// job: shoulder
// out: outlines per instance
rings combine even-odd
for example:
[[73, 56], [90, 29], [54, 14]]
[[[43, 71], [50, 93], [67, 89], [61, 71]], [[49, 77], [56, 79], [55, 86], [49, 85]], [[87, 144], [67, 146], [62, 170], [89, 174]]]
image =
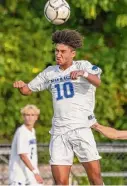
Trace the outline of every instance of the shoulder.
[[58, 66], [59, 65], [51, 65], [53, 66], [49, 66], [43, 71], [48, 72], [57, 70]]
[[16, 130], [16, 133], [18, 133], [23, 130], [23, 125], [19, 126]]
[[23, 125], [21, 125], [17, 130], [16, 132], [18, 136], [19, 135], [21, 134], [24, 135], [27, 133], [27, 130], [25, 126]]
[[21, 135], [23, 132], [24, 134], [23, 127], [21, 126], [17, 128], [14, 134], [13, 140], [16, 139], [18, 139]]
[[33, 127], [32, 131], [35, 136], [36, 134], [36, 132], [34, 128]]
[[77, 61], [74, 61], [74, 63], [78, 69], [83, 70], [85, 70], [90, 73], [95, 74], [101, 74], [102, 73], [102, 69], [101, 71], [100, 67], [98, 67], [98, 66], [93, 64], [90, 62], [86, 60], [81, 60]]
[[56, 72], [58, 68], [58, 65], [51, 65], [53, 66], [49, 66], [41, 72], [40, 71], [40, 75], [45, 75], [49, 74], [53, 72]]
[[55, 69], [55, 67], [58, 65], [52, 65], [50, 66], [49, 66], [44, 70], [49, 71]]
[[78, 68], [86, 67], [90, 65], [92, 65], [89, 61], [85, 60], [78, 60], [73, 62], [76, 66]]

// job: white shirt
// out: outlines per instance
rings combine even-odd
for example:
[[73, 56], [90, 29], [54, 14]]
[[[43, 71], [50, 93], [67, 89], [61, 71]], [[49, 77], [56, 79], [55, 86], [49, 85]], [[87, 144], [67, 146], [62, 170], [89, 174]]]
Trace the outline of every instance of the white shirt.
[[28, 130], [26, 126], [25, 125], [21, 125], [17, 130], [14, 136], [11, 148], [11, 153], [9, 163], [9, 179], [10, 183], [13, 181], [24, 183], [28, 183], [33, 175], [33, 173], [29, 170], [21, 159], [19, 155], [20, 154], [26, 153], [34, 168], [37, 168], [37, 149], [36, 140], [35, 131], [33, 128], [32, 131]]
[[45, 89], [49, 89], [51, 91], [52, 95], [53, 102], [54, 114], [52, 122], [52, 126], [51, 133], [54, 134], [61, 134], [73, 129], [77, 128], [86, 127], [90, 127], [86, 119], [87, 119], [89, 115], [93, 113], [95, 102], [95, 93], [96, 87], [91, 84], [88, 80], [83, 77], [78, 77], [78, 79], [76, 80], [71, 80], [70, 76], [70, 72], [77, 70], [82, 70], [86, 71], [91, 74], [96, 74], [99, 78], [102, 71], [99, 67], [96, 66], [91, 64], [90, 62], [82, 60], [83, 61], [73, 61], [73, 63], [70, 67], [65, 70], [60, 70], [59, 66], [58, 65], [52, 66], [50, 66], [34, 78], [28, 85], [29, 88], [33, 91], [41, 91]]

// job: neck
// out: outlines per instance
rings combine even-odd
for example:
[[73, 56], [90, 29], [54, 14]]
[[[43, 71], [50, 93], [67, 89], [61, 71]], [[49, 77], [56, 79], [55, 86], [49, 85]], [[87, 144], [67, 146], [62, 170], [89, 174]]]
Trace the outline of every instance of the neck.
[[73, 63], [73, 60], [71, 63], [65, 65], [61, 65], [58, 67], [62, 70], [65, 70], [70, 67]]
[[34, 127], [28, 124], [25, 124], [26, 128], [31, 131], [32, 131], [33, 128]]

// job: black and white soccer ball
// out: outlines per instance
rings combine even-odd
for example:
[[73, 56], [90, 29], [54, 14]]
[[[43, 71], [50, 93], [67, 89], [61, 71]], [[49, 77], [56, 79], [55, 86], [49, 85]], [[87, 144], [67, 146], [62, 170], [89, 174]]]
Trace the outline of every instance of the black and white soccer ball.
[[70, 15], [70, 7], [68, 3], [64, 0], [49, 0], [46, 4], [44, 8], [44, 14], [47, 19], [47, 20], [56, 25], [59, 25], [64, 23], [69, 19]]

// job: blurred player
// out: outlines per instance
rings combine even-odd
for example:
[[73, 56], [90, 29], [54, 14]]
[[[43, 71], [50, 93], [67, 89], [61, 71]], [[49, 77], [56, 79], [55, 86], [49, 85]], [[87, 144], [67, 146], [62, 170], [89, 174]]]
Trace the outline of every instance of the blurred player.
[[127, 130], [117, 130], [111, 127], [101, 125], [98, 123], [95, 124], [90, 127], [97, 131], [101, 133], [108, 138], [113, 139], [119, 139], [123, 140], [127, 139]]
[[34, 185], [41, 184], [43, 181], [40, 175], [39, 176], [39, 171], [37, 165], [37, 148], [35, 132], [34, 128], [33, 128], [36, 121], [37, 120], [40, 113], [40, 110], [34, 105], [26, 105], [25, 107], [21, 109], [21, 113], [23, 117], [24, 121], [24, 124], [19, 127], [16, 132], [13, 139], [9, 164], [9, 185], [15, 186], [22, 185]]
[[17, 81], [12, 85], [16, 88], [18, 88], [23, 95], [28, 95], [34, 92], [39, 91], [43, 91], [44, 89], [48, 89], [51, 91], [53, 100], [54, 115], [52, 121], [51, 137], [50, 146], [50, 154], [51, 158], [50, 161], [52, 172], [56, 185], [69, 185], [69, 176], [71, 168], [73, 162], [74, 152], [86, 170], [91, 185], [103, 185], [103, 181], [101, 175], [101, 170], [99, 161], [100, 157], [97, 150], [95, 141], [92, 132], [90, 128], [92, 124], [96, 123], [95, 117], [93, 113], [95, 102], [95, 94], [96, 88], [100, 85], [101, 81], [100, 79], [101, 69], [98, 67], [85, 60], [75, 61], [73, 59], [76, 55], [76, 49], [82, 47], [82, 38], [80, 34], [74, 30], [63, 30], [57, 31], [52, 35], [52, 40], [55, 45], [55, 51], [56, 65], [50, 66], [43, 71], [29, 83], [27, 84], [22, 81]]

